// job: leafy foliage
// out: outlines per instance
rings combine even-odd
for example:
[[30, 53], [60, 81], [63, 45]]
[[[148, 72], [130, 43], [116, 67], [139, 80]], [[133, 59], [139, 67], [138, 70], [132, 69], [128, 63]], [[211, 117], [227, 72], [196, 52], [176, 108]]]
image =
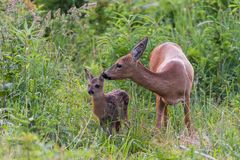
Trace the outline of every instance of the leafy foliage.
[[[42, 159], [64, 158], [69, 159], [79, 157], [86, 159], [127, 159], [187, 159], [198, 159], [203, 158], [193, 152], [197, 150], [206, 153], [218, 158], [234, 159], [240, 158], [239, 141], [239, 116], [240, 53], [240, 21], [239, 13], [240, 4], [238, 0], [227, 1], [223, 0], [203, 1], [197, 0], [191, 1], [187, 0], [137, 1], [99, 1], [96, 8], [79, 8], [85, 1], [69, 1], [65, 3], [57, 1], [35, 1], [39, 5], [37, 10], [31, 11], [20, 1], [0, 0], [0, 69], [0, 132], [0, 157], [5, 159], [26, 158], [38, 158]], [[131, 126], [130, 130], [124, 129], [121, 134], [108, 137], [99, 129], [98, 121], [93, 115], [91, 109], [91, 101], [86, 91], [86, 82], [83, 72], [83, 67], [88, 67], [97, 75], [112, 64], [117, 58], [126, 54], [143, 36], [148, 36], [150, 41], [141, 61], [147, 66], [151, 50], [160, 43], [167, 41], [177, 42], [183, 49], [195, 69], [194, 87], [192, 93], [192, 116], [198, 137], [198, 144], [189, 145], [190, 151], [183, 151], [176, 147], [184, 142], [181, 137], [184, 130], [182, 121], [183, 112], [181, 107], [170, 107], [170, 120], [167, 128], [157, 133], [153, 130], [155, 111], [155, 99], [153, 94], [129, 81], [106, 82], [106, 92], [115, 88], [121, 88], [127, 90], [131, 96], [130, 108]], [[62, 7], [62, 12], [57, 10]], [[39, 7], [42, 3], [45, 7]]]
[[46, 0], [36, 0], [33, 2], [41, 8], [45, 10], [56, 10], [60, 9], [64, 12], [66, 13], [70, 8], [74, 6], [77, 7], [81, 7], [84, 3], [88, 1], [89, 0], [50, 0], [52, 1]]

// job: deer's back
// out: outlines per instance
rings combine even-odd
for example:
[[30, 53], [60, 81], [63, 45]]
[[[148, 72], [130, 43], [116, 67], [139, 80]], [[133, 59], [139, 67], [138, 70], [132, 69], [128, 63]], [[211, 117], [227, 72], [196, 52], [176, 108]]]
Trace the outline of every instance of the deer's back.
[[168, 42], [162, 44], [154, 49], [151, 54], [150, 61], [150, 70], [153, 72], [158, 73], [162, 75], [166, 81], [166, 89], [168, 94], [163, 98], [170, 104], [174, 104], [179, 102], [180, 101], [184, 100], [185, 96], [190, 94], [190, 93], [192, 86], [193, 79], [194, 73], [192, 65], [190, 63], [180, 47], [176, 44], [174, 43]]
[[[181, 63], [183, 64], [181, 68], [181, 65], [180, 68], [171, 68], [180, 70], [181, 69], [185, 71], [187, 75], [191, 82], [193, 81], [194, 75], [193, 67], [192, 66], [183, 52], [181, 48], [181, 47], [174, 43], [170, 42], [165, 42], [167, 43], [164, 43], [155, 48], [154, 49], [151, 53], [150, 60], [150, 70], [153, 72], [162, 72], [169, 69], [170, 64], [175, 63]], [[177, 65], [176, 65], [176, 66], [180, 67]]]

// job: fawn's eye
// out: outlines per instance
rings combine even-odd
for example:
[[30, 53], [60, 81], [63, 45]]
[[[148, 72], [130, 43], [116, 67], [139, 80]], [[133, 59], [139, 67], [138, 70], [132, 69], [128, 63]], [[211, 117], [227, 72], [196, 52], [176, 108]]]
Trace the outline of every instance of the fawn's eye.
[[121, 68], [122, 66], [122, 65], [117, 63], [117, 65], [116, 63], [117, 68]]
[[96, 84], [95, 87], [96, 88], [100, 88], [100, 85]]

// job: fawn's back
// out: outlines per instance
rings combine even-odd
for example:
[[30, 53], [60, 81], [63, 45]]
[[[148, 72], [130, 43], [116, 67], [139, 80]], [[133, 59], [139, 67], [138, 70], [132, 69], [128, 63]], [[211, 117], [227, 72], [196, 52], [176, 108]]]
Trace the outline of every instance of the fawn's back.
[[129, 96], [128, 96], [127, 92], [126, 92], [122, 90], [114, 90], [114, 91], [107, 93], [106, 96], [107, 103], [109, 110], [114, 117], [120, 117], [120, 118], [124, 117], [124, 115], [127, 111], [128, 104], [129, 100]]

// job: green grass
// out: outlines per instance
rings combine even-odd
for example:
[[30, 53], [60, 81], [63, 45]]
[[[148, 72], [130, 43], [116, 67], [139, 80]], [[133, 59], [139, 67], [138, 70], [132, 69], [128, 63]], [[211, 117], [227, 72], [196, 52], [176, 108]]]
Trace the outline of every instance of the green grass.
[[[99, 127], [97, 119], [93, 116], [91, 110], [90, 97], [86, 95], [86, 99], [81, 99], [79, 92], [77, 95], [73, 94], [78, 92], [79, 88], [67, 88], [68, 92], [66, 98], [71, 101], [68, 105], [69, 115], [63, 112], [66, 108], [56, 116], [57, 120], [56, 124], [51, 125], [57, 128], [48, 132], [42, 128], [40, 132], [48, 133], [46, 137], [39, 139], [39, 135], [34, 134], [30, 131], [20, 132], [18, 131], [21, 126], [12, 126], [6, 127], [2, 130], [1, 143], [1, 157], [12, 159], [21, 157], [24, 159], [29, 156], [33, 159], [45, 159], [61, 157], [68, 159], [80, 157], [84, 159], [94, 158], [99, 159], [123, 159], [127, 158], [132, 159], [186, 159], [204, 159], [203, 157], [193, 153], [196, 150], [211, 155], [218, 159], [234, 159], [239, 157], [239, 141], [240, 137], [239, 130], [239, 111], [238, 107], [228, 106], [224, 104], [218, 105], [212, 103], [209, 99], [206, 104], [192, 104], [192, 120], [196, 129], [197, 139], [190, 139], [190, 144], [188, 141], [189, 139], [186, 133], [186, 129], [183, 124], [183, 108], [180, 106], [173, 106], [169, 107], [169, 113], [170, 117], [168, 127], [164, 128], [160, 131], [156, 131], [154, 127], [155, 123], [155, 111], [153, 95], [149, 93], [147, 97], [144, 92], [149, 92], [142, 89], [140, 90], [135, 87], [127, 91], [131, 93], [131, 102], [129, 106], [129, 114], [131, 125], [130, 130], [123, 129], [120, 134], [116, 134], [109, 138]], [[179, 145], [185, 145], [191, 149], [187, 151], [179, 149]], [[48, 119], [53, 124], [55, 120]], [[69, 139], [62, 139], [63, 136]], [[61, 147], [57, 144], [62, 143]], [[55, 103], [59, 100], [56, 98]], [[74, 103], [79, 104], [81, 105], [74, 105]], [[45, 128], [50, 125], [46, 124]], [[86, 89], [83, 86], [82, 90]], [[143, 93], [136, 95], [139, 92]], [[63, 102], [62, 106], [66, 105]]]
[[[156, 1], [134, 1], [127, 4], [122, 1], [109, 2], [102, 0], [98, 2], [97, 8], [91, 8], [87, 10], [72, 8], [70, 14], [61, 14], [57, 11], [52, 11], [52, 16], [40, 7], [34, 11], [35, 18], [22, 2], [15, 3], [7, 0], [0, 0], [0, 89], [0, 159], [206, 159], [195, 151], [205, 153], [217, 159], [240, 159], [240, 96], [239, 92], [240, 72], [240, 38], [239, 1], [217, 1], [198, 1], [184, 0], [176, 1], [164, 0], [160, 2]], [[169, 106], [169, 119], [168, 126], [158, 131], [155, 127], [155, 121], [156, 115], [154, 94], [129, 80], [115, 81], [105, 81], [105, 92], [118, 88], [126, 90], [130, 94], [129, 117], [131, 125], [130, 129], [123, 128], [119, 134], [115, 134], [110, 137], [100, 129], [98, 119], [93, 115], [91, 98], [87, 92], [87, 82], [84, 75], [83, 68], [87, 66], [96, 76], [113, 64], [119, 57], [126, 54], [137, 41], [145, 36], [149, 36], [149, 44], [141, 60], [147, 67], [151, 50], [160, 43], [167, 41], [177, 42], [183, 49], [195, 69], [195, 76], [193, 89], [191, 95], [191, 116], [196, 133], [194, 137], [189, 137], [184, 124], [183, 108], [180, 104], [175, 106]], [[187, 146], [187, 150], [180, 149], [180, 145]]]

